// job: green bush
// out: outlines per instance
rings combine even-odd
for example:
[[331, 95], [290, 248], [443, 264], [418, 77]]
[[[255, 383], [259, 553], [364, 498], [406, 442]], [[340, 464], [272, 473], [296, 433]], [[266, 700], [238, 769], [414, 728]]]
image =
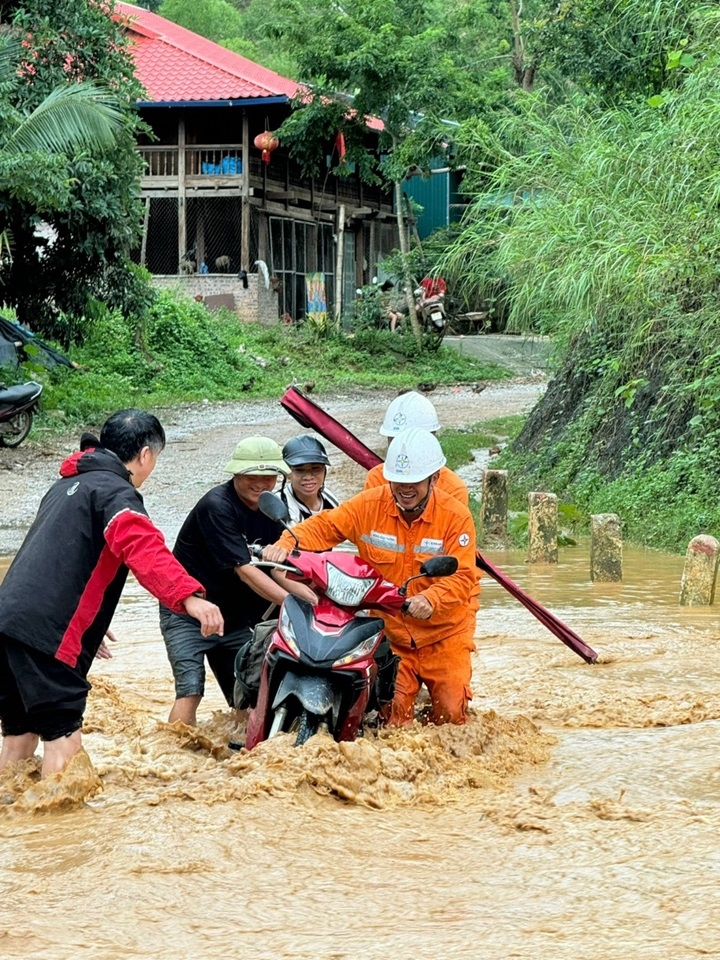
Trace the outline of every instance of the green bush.
[[208, 312], [202, 303], [176, 298], [168, 291], [159, 291], [140, 316], [126, 317], [118, 310], [99, 308], [82, 342], [68, 352], [80, 369], [55, 368], [51, 372], [33, 365], [31, 373], [44, 381], [43, 408], [56, 421], [86, 424], [98, 423], [110, 411], [129, 405], [157, 407], [186, 402], [278, 397], [294, 381], [301, 386], [311, 381], [317, 392], [353, 388], [411, 389], [422, 382], [455, 383], [506, 377], [510, 373], [496, 366], [479, 363], [450, 348], [418, 355], [413, 338], [365, 328], [350, 334], [342, 333], [319, 338], [313, 330], [281, 326], [266, 327], [242, 323], [230, 311]]

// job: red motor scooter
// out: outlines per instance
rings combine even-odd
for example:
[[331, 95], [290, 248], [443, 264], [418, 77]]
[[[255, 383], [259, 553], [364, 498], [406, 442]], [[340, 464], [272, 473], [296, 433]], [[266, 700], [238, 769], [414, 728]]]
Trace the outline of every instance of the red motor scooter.
[[24, 384], [7, 387], [0, 385], [0, 446], [15, 448], [27, 437], [31, 428], [33, 419], [33, 412], [36, 408], [43, 388], [41, 384], [31, 381]]
[[[290, 578], [309, 583], [321, 598], [316, 606], [289, 594], [281, 606], [279, 621], [265, 648], [257, 702], [249, 714], [245, 747], [249, 749], [281, 732], [296, 732], [296, 746], [303, 743], [320, 730], [325, 730], [338, 741], [354, 740], [361, 729], [365, 713], [377, 707], [372, 695], [379, 666], [375, 656], [384, 639], [384, 623], [381, 618], [359, 614], [366, 607], [399, 611], [407, 603], [406, 584], [399, 588], [385, 579], [370, 563], [344, 551], [306, 552], [295, 547], [284, 564], [261, 563], [287, 571]], [[456, 557], [438, 556], [425, 561], [418, 576], [434, 577], [449, 576], [458, 569]], [[271, 493], [263, 493], [259, 501], [260, 510], [289, 529], [286, 505]]]

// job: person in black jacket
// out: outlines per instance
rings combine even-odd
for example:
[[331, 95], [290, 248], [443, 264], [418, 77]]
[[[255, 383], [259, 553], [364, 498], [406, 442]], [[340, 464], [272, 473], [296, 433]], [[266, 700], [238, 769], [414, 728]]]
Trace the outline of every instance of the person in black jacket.
[[259, 510], [259, 496], [275, 487], [278, 477], [289, 473], [278, 444], [270, 438], [253, 436], [240, 441], [225, 469], [233, 475], [231, 479], [212, 488], [195, 505], [181, 527], [173, 553], [186, 569], [205, 584], [209, 599], [218, 604], [225, 622], [225, 631], [222, 637], [201, 636], [196, 624], [184, 615], [160, 605], [160, 625], [175, 680], [175, 701], [169, 715], [169, 722], [181, 721], [191, 726], [197, 723], [197, 711], [205, 692], [206, 661], [215, 676], [229, 706], [234, 706], [235, 659], [239, 650], [251, 639], [254, 627], [266, 618], [269, 605], [279, 605], [289, 591], [311, 602], [318, 602], [316, 597], [306, 584], [288, 581], [279, 571], [270, 575], [251, 563], [250, 544], [268, 545], [282, 534], [282, 527]]
[[162, 533], [151, 523], [138, 490], [153, 470], [165, 442], [164, 430], [155, 416], [137, 409], [117, 411], [103, 426], [99, 440], [84, 434], [82, 449], [62, 463], [60, 477], [44, 496], [35, 519], [0, 588], [0, 719], [3, 737], [0, 771], [11, 761], [32, 758], [40, 738], [44, 741], [43, 776], [61, 771], [82, 746], [80, 730], [90, 684], [85, 678], [107, 632], [129, 570], [147, 590], [172, 609], [198, 619], [203, 635], [223, 633], [223, 620], [219, 608], [206, 600], [203, 584], [189, 575], [165, 545]]

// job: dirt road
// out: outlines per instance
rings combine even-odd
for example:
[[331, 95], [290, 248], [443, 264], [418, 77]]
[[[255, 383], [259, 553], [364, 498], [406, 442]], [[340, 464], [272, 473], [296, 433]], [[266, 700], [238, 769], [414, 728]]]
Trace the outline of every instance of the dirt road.
[[462, 337], [460, 336], [446, 337], [443, 342], [462, 353], [489, 363], [495, 363], [511, 371], [517, 376], [532, 376], [548, 372], [552, 349], [552, 345], [548, 337], [502, 334], [482, 334], [482, 335]]

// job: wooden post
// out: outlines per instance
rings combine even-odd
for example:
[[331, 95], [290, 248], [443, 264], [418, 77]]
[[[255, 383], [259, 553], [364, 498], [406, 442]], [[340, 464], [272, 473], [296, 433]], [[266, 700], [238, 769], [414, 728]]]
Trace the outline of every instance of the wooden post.
[[289, 209], [290, 174], [290, 159], [288, 154], [285, 159], [285, 197], [284, 202], [285, 210], [288, 211]]
[[[412, 278], [410, 273], [409, 252], [409, 247], [405, 221], [403, 214], [403, 194], [401, 180], [395, 180], [395, 193], [396, 219], [398, 227], [405, 293], [411, 327], [419, 351], [423, 350], [422, 331], [416, 309]], [[393, 148], [397, 149], [397, 141], [394, 137]]]
[[412, 209], [410, 199], [407, 193], [403, 190], [403, 197], [407, 213], [407, 218], [412, 230], [416, 244], [420, 253], [421, 260], [424, 260], [424, 253], [421, 240], [418, 229], [417, 219]]
[[699, 535], [692, 539], [688, 545], [682, 578], [679, 602], [681, 606], [700, 606], [713, 604], [714, 600], [716, 579], [720, 546], [717, 539], [708, 535]]
[[[186, 186], [185, 127], [185, 121], [181, 118], [178, 122], [178, 272], [180, 272], [180, 262], [186, 258], [187, 248]], [[196, 260], [196, 270], [198, 265]]]
[[558, 519], [557, 496], [549, 493], [535, 492], [530, 492], [528, 496], [528, 534], [529, 540], [528, 563], [535, 564], [553, 564], [558, 562], [558, 550], [557, 539]]
[[258, 259], [264, 261], [269, 267], [270, 250], [268, 217], [264, 214], [258, 216]]
[[361, 222], [356, 235], [356, 258], [355, 281], [356, 287], [362, 287], [365, 282], [365, 264], [366, 260], [365, 239], [365, 233]]
[[195, 248], [195, 256], [197, 267], [197, 273], [201, 272], [201, 265], [205, 262], [205, 267], [209, 272], [210, 266], [205, 261], [205, 224], [204, 213], [201, 207], [196, 218]]
[[591, 545], [590, 568], [591, 580], [595, 582], [622, 582], [622, 538], [620, 517], [614, 514], [591, 515]]
[[249, 121], [247, 112], [243, 110], [242, 125], [242, 170], [241, 193], [241, 236], [240, 269], [249, 270], [250, 204], [250, 178], [249, 145]]
[[339, 330], [341, 326], [342, 310], [343, 305], [342, 301], [343, 281], [344, 241], [345, 223], [345, 215], [346, 209], [344, 204], [340, 204], [338, 211], [337, 239], [336, 248], [336, 265], [335, 288], [335, 318], [336, 328]]
[[372, 278], [377, 275], [376, 222], [373, 218], [370, 222], [369, 248], [368, 255], [368, 281], [372, 283]]
[[147, 243], [151, 201], [150, 197], [146, 197], [144, 207], [145, 205], [144, 213], [143, 230], [141, 243], [140, 260], [140, 265], [144, 267], [146, 265]]

